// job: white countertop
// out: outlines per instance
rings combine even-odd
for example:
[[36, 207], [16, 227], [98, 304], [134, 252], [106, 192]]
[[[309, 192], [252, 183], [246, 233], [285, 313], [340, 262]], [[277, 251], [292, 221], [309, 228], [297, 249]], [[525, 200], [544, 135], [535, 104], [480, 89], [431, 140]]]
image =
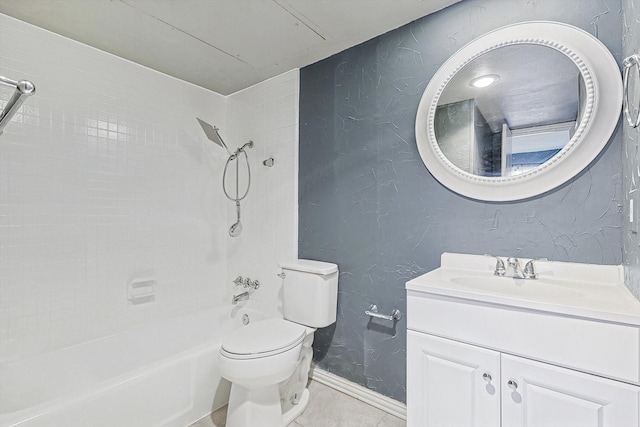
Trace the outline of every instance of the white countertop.
[[[406, 290], [516, 307], [543, 311], [604, 321], [640, 326], [640, 303], [624, 285], [624, 274], [621, 266], [587, 264], [545, 261], [533, 261], [538, 279], [515, 279], [511, 277], [502, 277], [494, 275], [496, 259], [491, 256], [443, 253], [441, 263], [441, 267], [407, 282]], [[529, 259], [521, 259], [522, 268]]]

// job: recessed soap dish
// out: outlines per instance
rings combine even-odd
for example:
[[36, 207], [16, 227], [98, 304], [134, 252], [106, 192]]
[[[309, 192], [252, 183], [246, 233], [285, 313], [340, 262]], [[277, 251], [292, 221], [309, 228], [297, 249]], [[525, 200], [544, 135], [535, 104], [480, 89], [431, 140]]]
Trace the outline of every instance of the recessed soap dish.
[[156, 279], [145, 278], [143, 279], [135, 279], [129, 282], [127, 286], [127, 299], [134, 305], [152, 302], [155, 300], [156, 285], [157, 283]]

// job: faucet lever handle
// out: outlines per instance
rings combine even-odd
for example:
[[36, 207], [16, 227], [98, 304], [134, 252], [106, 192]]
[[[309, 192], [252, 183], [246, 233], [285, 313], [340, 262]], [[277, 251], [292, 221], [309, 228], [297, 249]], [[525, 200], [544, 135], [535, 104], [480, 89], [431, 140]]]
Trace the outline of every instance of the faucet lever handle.
[[537, 277], [537, 273], [536, 275], [534, 265], [534, 260], [529, 260], [526, 264], [523, 271], [525, 278], [534, 279], [538, 278]]
[[496, 259], [496, 263], [494, 273], [494, 275], [500, 276], [504, 276], [506, 272], [504, 261], [500, 258], [496, 256], [489, 254], [485, 254], [485, 256], [487, 256], [492, 257]]
[[239, 276], [232, 282], [237, 286], [243, 285], [244, 281], [242, 276]]
[[494, 274], [500, 276], [504, 276], [506, 272], [506, 268], [504, 263], [502, 259], [498, 258], [497, 257], [496, 265], [495, 269]]

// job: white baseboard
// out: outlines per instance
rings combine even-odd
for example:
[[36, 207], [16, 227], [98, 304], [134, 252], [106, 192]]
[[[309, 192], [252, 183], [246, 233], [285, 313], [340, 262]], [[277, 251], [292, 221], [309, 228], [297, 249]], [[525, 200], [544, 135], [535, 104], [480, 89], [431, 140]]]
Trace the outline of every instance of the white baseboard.
[[313, 366], [310, 375], [311, 379], [328, 386], [386, 412], [401, 419], [406, 420], [407, 412], [405, 404], [373, 391], [336, 375]]

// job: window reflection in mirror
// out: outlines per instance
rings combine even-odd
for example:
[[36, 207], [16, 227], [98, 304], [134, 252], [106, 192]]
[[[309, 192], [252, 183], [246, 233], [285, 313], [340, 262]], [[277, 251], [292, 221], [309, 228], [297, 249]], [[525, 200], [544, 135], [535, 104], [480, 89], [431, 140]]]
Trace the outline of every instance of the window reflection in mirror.
[[582, 115], [584, 99], [584, 85], [581, 74], [572, 60], [562, 53], [552, 48], [533, 44], [520, 44], [497, 48], [477, 57], [456, 73], [447, 84], [439, 99], [434, 121], [434, 130], [440, 150], [456, 167], [476, 175], [494, 177], [517, 175], [537, 167], [556, 155], [572, 137]]

